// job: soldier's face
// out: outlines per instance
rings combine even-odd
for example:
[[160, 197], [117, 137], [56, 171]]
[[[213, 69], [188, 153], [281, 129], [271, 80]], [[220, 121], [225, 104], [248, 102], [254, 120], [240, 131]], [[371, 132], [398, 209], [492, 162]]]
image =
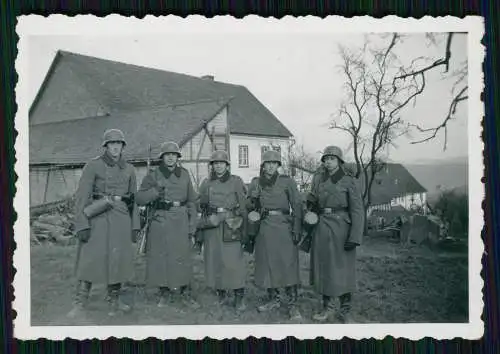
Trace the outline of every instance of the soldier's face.
[[278, 162], [265, 162], [264, 165], [264, 172], [269, 175], [272, 175], [276, 173], [279, 165]]
[[214, 162], [213, 163], [213, 168], [214, 170], [217, 175], [221, 175], [225, 173], [227, 169], [227, 165], [226, 162], [220, 161], [216, 161]]
[[122, 151], [123, 147], [123, 143], [121, 142], [115, 141], [111, 141], [106, 144], [106, 147], [109, 154], [114, 158], [118, 158], [120, 155]]
[[164, 162], [166, 166], [170, 167], [174, 166], [177, 162], [178, 158], [178, 155], [174, 153], [167, 153], [163, 155], [163, 162]]
[[337, 157], [335, 156], [325, 156], [324, 160], [324, 164], [326, 168], [330, 171], [333, 171], [337, 169], [339, 165], [339, 162]]

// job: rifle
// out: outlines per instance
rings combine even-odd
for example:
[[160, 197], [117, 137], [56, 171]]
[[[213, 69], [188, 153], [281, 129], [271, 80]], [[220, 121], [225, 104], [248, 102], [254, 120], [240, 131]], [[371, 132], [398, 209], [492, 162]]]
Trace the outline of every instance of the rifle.
[[[146, 221], [144, 226], [141, 230], [139, 234], [140, 241], [139, 246], [137, 250], [138, 255], [145, 255], [147, 242], [147, 237], [152, 220], [155, 212], [156, 212], [155, 203], [151, 203], [146, 206]], [[150, 166], [151, 164], [151, 146], [150, 144], [148, 149], [147, 168], [147, 173], [151, 172]]]

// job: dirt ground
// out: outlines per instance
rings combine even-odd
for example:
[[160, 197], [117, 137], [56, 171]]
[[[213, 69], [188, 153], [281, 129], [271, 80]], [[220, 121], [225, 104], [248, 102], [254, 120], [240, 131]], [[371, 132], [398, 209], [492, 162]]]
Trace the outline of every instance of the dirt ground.
[[[353, 298], [353, 320], [358, 323], [468, 322], [468, 262], [466, 254], [437, 252], [423, 246], [403, 246], [379, 237], [366, 239], [364, 245], [358, 249], [358, 291]], [[232, 307], [219, 307], [215, 305], [216, 296], [203, 284], [203, 265], [201, 256], [195, 256], [195, 276], [193, 284], [194, 294], [202, 306], [199, 310], [190, 310], [175, 302], [168, 308], [156, 308], [156, 290], [130, 285], [125, 288], [125, 301], [134, 307], [132, 312], [111, 318], [107, 314], [107, 306], [104, 287], [96, 285], [92, 290], [90, 302], [84, 318], [70, 320], [65, 316], [71, 308], [75, 282], [73, 271], [76, 247], [66, 246], [42, 245], [31, 247], [31, 317], [33, 326], [56, 325], [150, 325], [173, 324], [258, 324], [291, 323], [284, 310], [267, 314], [258, 313], [255, 309], [266, 293], [253, 285], [253, 259], [248, 255], [247, 310], [237, 315]], [[299, 302], [303, 317], [302, 323], [313, 323], [312, 314], [319, 309], [320, 297], [314, 293], [308, 283], [309, 256], [301, 252], [301, 273], [302, 285]], [[140, 283], [144, 275], [143, 260], [138, 258], [134, 283]]]

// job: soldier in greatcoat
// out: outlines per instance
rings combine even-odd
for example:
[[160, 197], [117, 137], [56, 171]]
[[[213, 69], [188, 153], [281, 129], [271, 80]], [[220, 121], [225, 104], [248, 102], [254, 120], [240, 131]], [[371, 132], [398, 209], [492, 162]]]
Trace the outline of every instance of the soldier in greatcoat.
[[132, 243], [136, 241], [137, 234], [140, 228], [139, 214], [138, 209], [134, 202], [134, 197], [137, 187], [134, 167], [126, 162], [122, 156], [122, 151], [126, 144], [123, 132], [117, 129], [110, 129], [104, 133], [102, 146], [106, 149], [102, 155], [93, 159], [84, 166], [83, 170], [75, 196], [75, 231], [79, 242], [76, 269], [78, 283], [74, 307], [68, 316], [74, 317], [82, 310], [87, 300], [93, 283], [101, 283], [107, 285], [108, 297], [110, 304], [110, 315], [114, 315], [118, 311], [129, 311], [130, 307], [121, 300], [120, 296], [121, 284], [131, 279], [133, 273], [134, 257]]
[[210, 176], [201, 183], [199, 193], [200, 212], [206, 221], [204, 227], [200, 230], [204, 249], [205, 278], [207, 286], [217, 292], [219, 305], [225, 304], [232, 291], [234, 295], [234, 305], [237, 311], [245, 311], [244, 293], [246, 282], [246, 262], [243, 251], [243, 247], [246, 243], [246, 201], [245, 186], [241, 178], [230, 173], [229, 169], [230, 163], [228, 155], [225, 151], [213, 151], [210, 161], [211, 169]]
[[160, 161], [159, 167], [151, 171], [145, 176], [137, 193], [136, 200], [138, 205], [146, 205], [151, 203], [155, 211], [150, 225], [146, 243], [146, 282], [148, 286], [158, 287], [160, 295], [158, 305], [160, 307], [167, 306], [171, 295], [178, 292], [184, 305], [193, 308], [198, 308], [199, 304], [192, 298], [190, 283], [192, 279], [193, 268], [192, 257], [192, 244], [191, 239], [196, 231], [196, 195], [188, 171], [179, 165], [178, 160], [181, 156], [178, 144], [174, 142], [166, 142], [161, 145], [159, 157]]
[[302, 212], [302, 201], [295, 182], [288, 176], [279, 174], [277, 170], [281, 163], [280, 153], [276, 151], [266, 151], [263, 155], [260, 176], [252, 179], [249, 189], [249, 208], [253, 210], [260, 210], [261, 219], [258, 233], [255, 238], [255, 281], [256, 285], [267, 290], [269, 298], [267, 302], [258, 307], [259, 312], [269, 311], [279, 308], [282, 304], [288, 307], [290, 319], [300, 319], [301, 315], [297, 305], [298, 287], [300, 283], [299, 272], [299, 251], [297, 246], [300, 241]]
[[311, 253], [310, 280], [316, 292], [323, 296], [323, 309], [312, 317], [318, 321], [326, 321], [335, 316], [334, 302], [338, 297], [340, 301], [340, 310], [337, 316], [343, 322], [349, 322], [349, 314], [351, 307], [351, 297], [356, 288], [356, 273], [355, 269], [356, 255], [356, 248], [361, 244], [364, 227], [364, 206], [357, 179], [346, 173], [343, 166], [344, 162], [341, 149], [335, 146], [327, 146], [324, 151], [321, 159], [322, 165], [313, 177], [312, 187], [307, 199], [307, 208], [319, 214], [319, 221], [312, 239]]

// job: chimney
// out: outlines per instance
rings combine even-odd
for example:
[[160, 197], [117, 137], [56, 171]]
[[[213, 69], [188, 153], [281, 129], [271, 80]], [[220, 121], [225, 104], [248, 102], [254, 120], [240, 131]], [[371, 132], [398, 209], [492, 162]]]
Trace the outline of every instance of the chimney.
[[202, 79], [210, 81], [214, 81], [214, 76], [212, 75], [203, 75], [205, 76], [201, 76], [201, 80]]

